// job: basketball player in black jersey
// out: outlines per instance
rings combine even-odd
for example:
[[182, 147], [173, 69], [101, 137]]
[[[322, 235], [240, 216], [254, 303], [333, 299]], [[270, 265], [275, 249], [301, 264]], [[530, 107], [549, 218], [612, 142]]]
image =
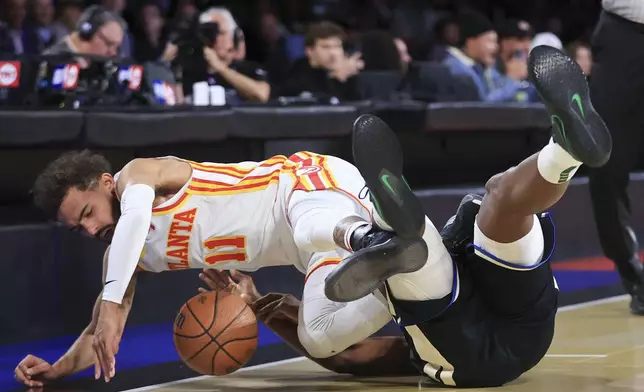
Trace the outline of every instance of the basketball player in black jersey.
[[[456, 214], [441, 231], [442, 242], [452, 256], [457, 276], [453, 290], [442, 298], [410, 301], [396, 298], [391, 278], [410, 269], [403, 263], [416, 263], [409, 257], [397, 259], [377, 257], [377, 248], [387, 246], [387, 236], [374, 230], [374, 241], [366, 243], [331, 272], [326, 279], [326, 294], [332, 301], [348, 301], [368, 295], [378, 287], [385, 286], [392, 313], [402, 329], [412, 350], [413, 359], [421, 370], [437, 383], [466, 387], [481, 387], [501, 385], [514, 379], [537, 364], [544, 356], [553, 339], [558, 290], [548, 261], [554, 248], [554, 226], [546, 211], [562, 197], [573, 174], [582, 163], [594, 168], [604, 165], [610, 157], [612, 142], [609, 131], [591, 104], [586, 80], [577, 63], [554, 48], [541, 46], [532, 50], [529, 60], [529, 74], [552, 119], [552, 139], [544, 149], [507, 171], [492, 177], [487, 183], [485, 196], [468, 195], [463, 199]], [[353, 145], [355, 162], [366, 182], [379, 214], [395, 230], [388, 237], [419, 238], [424, 229], [422, 207], [402, 177], [402, 152], [395, 135], [380, 119], [365, 115], [355, 122]], [[429, 278], [417, 281], [416, 287], [433, 285]], [[409, 280], [423, 269], [406, 275]], [[414, 216], [416, 219], [399, 219], [403, 216]], [[429, 248], [430, 255], [438, 250]]]
[[[373, 116], [362, 116], [354, 124], [354, 158], [365, 179], [381, 216], [393, 227], [396, 234], [375, 229], [358, 250], [331, 272], [326, 279], [326, 292], [329, 299], [342, 302], [370, 295], [374, 288], [384, 287], [392, 314], [406, 337], [386, 337], [366, 339], [329, 358], [309, 358], [335, 372], [377, 376], [406, 375], [422, 372], [437, 384], [461, 387], [489, 387], [502, 385], [515, 379], [536, 365], [547, 352], [553, 337], [558, 292], [549, 262], [554, 246], [554, 226], [548, 215], [541, 213], [556, 203], [564, 193], [573, 174], [582, 163], [594, 167], [604, 165], [610, 156], [612, 144], [609, 132], [589, 101], [586, 81], [577, 64], [556, 49], [541, 46], [533, 49], [529, 62], [530, 75], [553, 120], [553, 140], [542, 150], [509, 170], [489, 179], [484, 196], [466, 195], [455, 214], [441, 230], [440, 235], [456, 267], [456, 284], [443, 297], [425, 300], [401, 300], [392, 293], [392, 277], [400, 275], [400, 271], [417, 270], [416, 261], [412, 255], [393, 259], [382, 258], [382, 250], [396, 235], [419, 240], [424, 229], [423, 212], [417, 199], [407, 187], [401, 174], [402, 156], [396, 137], [382, 121]], [[229, 289], [245, 295], [260, 319], [301, 353], [308, 355], [297, 339], [298, 300], [284, 294], [270, 294], [260, 298], [249, 277], [234, 273], [237, 283], [218, 272], [208, 271], [200, 277], [214, 289]], [[433, 283], [429, 278], [415, 287], [420, 291]], [[439, 249], [429, 247], [429, 261]], [[402, 274], [409, 277], [424, 272], [422, 268], [416, 272]]]

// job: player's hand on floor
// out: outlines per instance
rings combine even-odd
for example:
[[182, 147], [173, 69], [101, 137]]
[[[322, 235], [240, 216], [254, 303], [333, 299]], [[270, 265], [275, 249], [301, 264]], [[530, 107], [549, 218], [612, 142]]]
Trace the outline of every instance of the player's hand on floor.
[[32, 355], [27, 355], [17, 366], [14, 371], [14, 376], [17, 381], [29, 387], [36, 388], [43, 387], [46, 381], [52, 381], [56, 379], [56, 375], [52, 366], [47, 361]]
[[295, 323], [298, 323], [298, 313], [300, 305], [300, 302], [297, 298], [290, 294], [276, 293], [270, 293], [260, 298], [251, 305], [256, 314], [257, 318], [265, 323], [269, 322], [273, 319], [288, 319]]
[[[211, 289], [209, 290], [226, 292], [230, 294], [240, 296], [249, 306], [256, 300], [261, 297], [251, 277], [236, 270], [230, 270], [230, 276], [227, 272], [210, 269], [204, 269], [199, 278]], [[208, 290], [203, 288], [199, 288], [199, 292], [207, 292]]]
[[118, 304], [107, 301], [102, 301], [98, 321], [94, 335], [93, 342], [93, 347], [95, 355], [95, 378], [98, 379], [103, 374], [106, 382], [109, 382], [111, 378], [115, 376], [115, 356], [118, 351], [122, 331], [119, 330], [119, 321]]

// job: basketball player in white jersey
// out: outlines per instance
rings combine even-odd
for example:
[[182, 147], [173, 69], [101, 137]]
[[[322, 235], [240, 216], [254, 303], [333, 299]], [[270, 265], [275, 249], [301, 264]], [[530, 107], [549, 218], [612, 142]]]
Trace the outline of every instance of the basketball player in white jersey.
[[[112, 176], [108, 162], [100, 155], [84, 151], [65, 154], [53, 162], [41, 173], [34, 186], [35, 203], [66, 226], [112, 243], [104, 258], [104, 288], [95, 306], [92, 322], [71, 349], [51, 369], [57, 378], [72, 374], [92, 364], [94, 350], [98, 361], [95, 365], [96, 378], [103, 373], [107, 382], [115, 373], [115, 356], [133, 297], [137, 271], [155, 272], [196, 268], [251, 271], [274, 265], [292, 265], [305, 274], [320, 268], [336, 265], [351, 252], [368, 253], [373, 257], [399, 257], [402, 261], [396, 272], [414, 271], [424, 265], [428, 247], [418, 236], [411, 238], [394, 237], [373, 227], [374, 209], [367, 195], [364, 179], [353, 165], [336, 157], [300, 152], [289, 157], [277, 156], [261, 162], [243, 162], [235, 164], [198, 163], [174, 157], [133, 160]], [[389, 319], [382, 304], [360, 300], [340, 306], [333, 318], [347, 329], [333, 328], [331, 333], [319, 328], [317, 302], [303, 303], [303, 316], [307, 321], [300, 330], [300, 337], [316, 356], [331, 355], [327, 350], [342, 351], [348, 346], [343, 342], [369, 337]], [[318, 296], [324, 297], [324, 285], [317, 285]], [[423, 220], [415, 218], [416, 230], [422, 229]]]

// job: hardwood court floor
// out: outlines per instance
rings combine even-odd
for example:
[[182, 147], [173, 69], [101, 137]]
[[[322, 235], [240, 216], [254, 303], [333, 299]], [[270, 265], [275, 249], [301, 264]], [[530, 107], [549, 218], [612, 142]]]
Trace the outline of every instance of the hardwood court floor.
[[[548, 354], [538, 366], [517, 380], [501, 388], [502, 391], [531, 392], [541, 391], [606, 392], [644, 391], [644, 317], [633, 317], [628, 312], [628, 304], [623, 296], [584, 304], [575, 305], [561, 309], [558, 315], [555, 339]], [[332, 374], [306, 359], [297, 359], [246, 369], [229, 376], [218, 378], [206, 377], [163, 385], [141, 388], [129, 391], [177, 392], [181, 391], [238, 392], [267, 391], [291, 392], [404, 391], [418, 391], [418, 377], [406, 378], [360, 379]], [[423, 386], [423, 390], [439, 388]]]

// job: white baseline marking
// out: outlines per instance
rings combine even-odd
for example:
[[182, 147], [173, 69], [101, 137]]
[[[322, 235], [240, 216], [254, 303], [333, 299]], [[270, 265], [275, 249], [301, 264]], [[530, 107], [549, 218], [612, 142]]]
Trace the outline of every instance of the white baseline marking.
[[608, 356], [605, 354], [546, 354], [545, 357], [552, 358], [604, 358]]

